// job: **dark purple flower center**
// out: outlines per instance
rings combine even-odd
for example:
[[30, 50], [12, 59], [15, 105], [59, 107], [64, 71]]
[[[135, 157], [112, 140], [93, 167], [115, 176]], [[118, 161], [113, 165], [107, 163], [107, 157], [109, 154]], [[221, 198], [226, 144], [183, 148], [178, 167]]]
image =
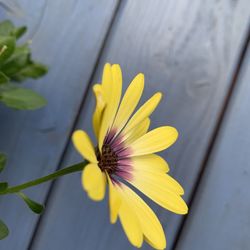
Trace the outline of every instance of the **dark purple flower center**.
[[131, 171], [132, 170], [130, 157], [131, 153], [131, 149], [126, 146], [121, 135], [115, 136], [115, 130], [111, 130], [107, 135], [104, 141], [101, 152], [100, 152], [98, 147], [96, 147], [96, 154], [98, 162], [98, 165], [101, 170], [102, 171], [107, 173], [111, 179], [115, 181], [117, 176], [118, 177], [119, 177], [127, 180], [132, 178]]
[[118, 157], [116, 153], [109, 144], [104, 144], [102, 147], [102, 154], [97, 147], [96, 153], [98, 162], [98, 165], [102, 171], [105, 171], [110, 175], [114, 174], [116, 172], [118, 164]]

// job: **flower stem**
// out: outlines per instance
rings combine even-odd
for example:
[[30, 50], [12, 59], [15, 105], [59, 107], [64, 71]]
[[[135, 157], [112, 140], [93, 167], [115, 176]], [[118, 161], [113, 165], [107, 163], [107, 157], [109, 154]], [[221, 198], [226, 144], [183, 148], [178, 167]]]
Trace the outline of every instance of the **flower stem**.
[[81, 171], [88, 163], [87, 161], [84, 161], [73, 165], [57, 171], [53, 173], [43, 177], [27, 182], [16, 186], [10, 187], [0, 192], [0, 195], [10, 194], [11, 193], [15, 193], [27, 188], [41, 184], [45, 182], [53, 180], [61, 176], [62, 176], [75, 172]]

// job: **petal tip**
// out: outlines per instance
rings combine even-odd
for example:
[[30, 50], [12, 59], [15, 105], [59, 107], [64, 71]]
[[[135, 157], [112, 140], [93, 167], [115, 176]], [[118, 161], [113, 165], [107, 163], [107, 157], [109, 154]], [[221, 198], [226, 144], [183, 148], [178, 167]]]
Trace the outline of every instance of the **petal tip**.
[[165, 126], [166, 134], [167, 132], [168, 136], [172, 136], [173, 138], [174, 143], [177, 139], [179, 135], [178, 131], [175, 127], [169, 126]]
[[173, 127], [173, 131], [175, 131], [173, 133], [175, 134], [176, 138], [177, 141], [179, 134], [177, 129]]
[[139, 81], [137, 82], [143, 85], [144, 85], [144, 80], [145, 78], [143, 73], [138, 73], [140, 74], [137, 74], [135, 78]]
[[105, 67], [111, 67], [111, 64], [108, 62], [106, 62], [104, 66]]
[[138, 77], [142, 77], [140, 78], [144, 80], [144, 74], [143, 73], [139, 73], [138, 76]]
[[72, 139], [74, 144], [75, 142], [75, 141], [79, 135], [81, 135], [85, 132], [82, 130], [75, 130], [72, 135]]
[[100, 91], [101, 91], [101, 85], [99, 84], [94, 84], [93, 87], [93, 91], [96, 93]]
[[180, 209], [179, 214], [184, 215], [188, 213], [189, 211], [189, 209], [185, 201], [183, 199], [183, 204], [184, 202], [183, 207], [184, 208]]
[[155, 96], [155, 97], [158, 101], [159, 103], [160, 101], [161, 100], [163, 96], [162, 92], [156, 92], [154, 96]]
[[189, 211], [189, 209], [187, 205], [186, 206], [185, 213], [186, 215]]
[[114, 68], [121, 69], [120, 65], [118, 64], [114, 64], [110, 67]]

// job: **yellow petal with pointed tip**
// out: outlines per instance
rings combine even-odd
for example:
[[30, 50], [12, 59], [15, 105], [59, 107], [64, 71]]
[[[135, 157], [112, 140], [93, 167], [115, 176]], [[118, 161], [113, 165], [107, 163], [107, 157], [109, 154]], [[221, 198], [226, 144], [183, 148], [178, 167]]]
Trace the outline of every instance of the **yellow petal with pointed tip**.
[[116, 186], [112, 182], [108, 175], [107, 174], [109, 185], [109, 196], [110, 214], [110, 220], [112, 224], [116, 222], [118, 216], [118, 212], [121, 205], [121, 199], [119, 194], [118, 194]]
[[86, 159], [91, 162], [93, 163], [97, 163], [97, 161], [94, 148], [92, 143], [89, 137], [85, 131], [79, 130], [77, 130], [73, 133], [72, 137], [73, 143], [78, 152]]
[[[102, 122], [100, 129], [99, 136], [99, 150], [101, 151], [104, 139], [112, 125], [117, 111], [121, 96], [122, 87], [121, 72], [119, 65], [113, 65], [112, 67], [109, 65], [105, 65], [104, 72], [104, 77], [103, 77], [105, 81], [103, 84], [104, 92], [105, 92], [108, 99], [107, 100], [107, 105], [104, 111]], [[108, 81], [110, 81], [108, 87], [109, 85], [109, 88], [105, 86]]]
[[115, 119], [113, 126], [116, 130], [118, 134], [120, 131], [124, 126], [127, 122], [130, 116], [133, 112], [137, 105], [141, 97], [144, 87], [144, 75], [140, 73], [134, 78], [129, 86], [126, 91], [122, 100]]
[[101, 85], [99, 84], [95, 84], [93, 87], [93, 91], [95, 95], [96, 99], [96, 106], [95, 110], [93, 114], [93, 120], [92, 118], [93, 124], [93, 126], [96, 138], [98, 138], [99, 131], [102, 118], [104, 108], [105, 108], [106, 103], [103, 90]]
[[99, 201], [103, 199], [105, 194], [106, 181], [106, 177], [105, 175], [100, 169], [97, 164], [88, 164], [84, 169], [82, 175], [82, 184], [84, 189], [88, 194], [88, 196], [92, 199], [96, 201]]
[[161, 99], [162, 95], [159, 91], [158, 93], [154, 94], [149, 100], [142, 105], [139, 109], [132, 117], [128, 123], [125, 127], [123, 131], [123, 134], [125, 134], [136, 126], [146, 118], [150, 116], [155, 109], [159, 103]]
[[169, 171], [169, 167], [167, 162], [161, 157], [159, 155], [153, 154], [147, 154], [149, 155], [137, 156], [131, 158], [132, 163], [131, 164], [135, 170], [139, 170], [151, 172], [161, 172], [165, 173]]
[[125, 144], [128, 145], [129, 145], [136, 140], [145, 134], [146, 134], [149, 128], [150, 124], [150, 120], [151, 119], [147, 118], [145, 119], [135, 127], [128, 132], [128, 133], [123, 136], [123, 140], [125, 140]]
[[173, 191], [173, 189], [169, 187], [168, 183], [168, 181], [166, 185], [166, 180], [162, 178], [156, 178], [160, 176], [156, 173], [156, 177], [146, 178], [153, 175], [152, 174], [147, 176], [145, 175], [141, 176], [141, 172], [139, 173], [134, 172], [132, 177], [134, 178], [126, 180], [129, 182], [154, 201], [161, 206], [175, 213], [180, 214], [185, 214], [188, 212], [188, 208], [185, 202], [179, 194]]
[[153, 211], [150, 208], [137, 194], [128, 187], [126, 185], [122, 184], [122, 189], [124, 193], [124, 196], [127, 196], [128, 202], [133, 205], [133, 209], [137, 216], [139, 220], [144, 236], [147, 240], [150, 245], [157, 249], [162, 249], [166, 248], [166, 240], [164, 232], [162, 227], [157, 217]]
[[177, 130], [175, 128], [168, 126], [163, 126], [165, 127], [160, 127], [150, 131], [132, 143], [129, 147], [130, 147], [132, 151], [131, 156], [135, 156], [149, 154], [161, 151], [169, 147], [177, 140], [178, 134]]
[[133, 245], [136, 247], [140, 248], [143, 242], [143, 238], [142, 229], [140, 225], [140, 223], [136, 214], [133, 210], [132, 206], [134, 204], [130, 204], [124, 194], [120, 189], [121, 188], [117, 186], [117, 191], [118, 189], [122, 201], [121, 205], [119, 209], [119, 217], [123, 228], [128, 239], [131, 243]]

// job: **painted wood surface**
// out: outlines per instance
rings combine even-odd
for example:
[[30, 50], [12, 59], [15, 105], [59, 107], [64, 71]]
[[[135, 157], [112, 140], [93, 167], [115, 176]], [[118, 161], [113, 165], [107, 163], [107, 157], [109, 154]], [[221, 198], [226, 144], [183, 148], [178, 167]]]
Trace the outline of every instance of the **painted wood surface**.
[[[152, 117], [152, 127], [165, 124], [175, 126], [179, 131], [180, 137], [177, 143], [166, 152], [162, 154], [169, 162], [171, 169], [170, 173], [182, 183], [186, 191], [185, 198], [188, 202], [198, 176], [225, 99], [230, 85], [246, 33], [249, 15], [249, 5], [247, 0], [235, 1], [208, 1], [194, 0], [191, 5], [189, 1], [153, 1], [122, 1], [109, 37], [106, 43], [93, 83], [100, 81], [102, 68], [105, 62], [118, 63], [122, 65], [124, 82], [125, 87], [138, 72], [144, 72], [146, 83], [144, 101], [156, 91], [162, 91], [165, 97]], [[57, 181], [49, 200], [46, 212], [43, 216], [31, 248], [35, 250], [73, 249], [79, 250], [133, 249], [122, 231], [120, 224], [110, 225], [109, 220], [107, 199], [99, 203], [90, 201], [82, 190], [80, 182], [80, 173]], [[183, 217], [169, 213], [149, 202], [163, 223], [168, 240], [168, 249], [171, 249], [181, 221]], [[91, 90], [81, 112], [76, 128], [83, 128], [91, 133], [91, 115], [94, 103]], [[81, 160], [69, 140], [69, 146], [63, 162], [63, 166]], [[150, 249], [145, 243], [142, 249]]]
[[249, 236], [250, 228], [250, 203], [249, 196], [250, 184], [249, 180], [250, 170], [250, 151], [249, 147], [250, 143], [250, 133], [249, 129], [250, 125], [249, 113], [250, 107], [250, 46], [243, 66], [241, 70], [240, 78], [236, 86], [228, 108], [217, 138], [216, 143], [207, 166], [192, 207], [191, 212], [186, 222], [177, 247], [178, 250], [185, 249], [191, 244], [193, 250], [198, 250], [202, 249], [207, 250], [213, 249], [228, 250], [245, 250], [250, 248]]
[[[26, 15], [16, 20], [16, 23], [30, 25], [30, 33], [25, 37], [33, 40], [32, 46], [35, 58], [50, 66], [49, 74], [39, 81], [26, 83], [47, 98], [48, 104], [45, 108], [35, 111], [14, 111], [1, 106], [0, 139], [0, 150], [8, 153], [9, 157], [8, 167], [1, 176], [2, 179], [9, 181], [10, 185], [20, 183], [48, 174], [57, 168], [69, 137], [76, 117], [90, 78], [115, 10], [117, 1], [113, 0], [93, 1], [94, 0], [76, 1], [71, 0], [33, 1], [21, 1]], [[35, 228], [38, 217], [28, 210], [23, 202], [15, 196], [1, 198], [0, 205], [0, 216], [8, 225], [11, 231], [10, 236], [0, 243], [0, 249], [13, 250], [26, 250]], [[28, 191], [32, 198], [43, 203], [46, 197], [50, 184], [32, 189]]]

